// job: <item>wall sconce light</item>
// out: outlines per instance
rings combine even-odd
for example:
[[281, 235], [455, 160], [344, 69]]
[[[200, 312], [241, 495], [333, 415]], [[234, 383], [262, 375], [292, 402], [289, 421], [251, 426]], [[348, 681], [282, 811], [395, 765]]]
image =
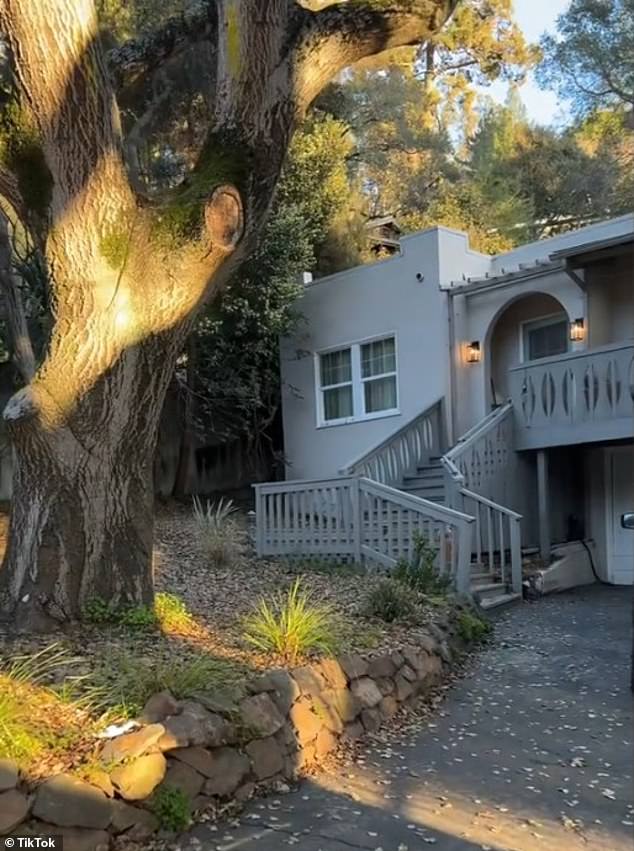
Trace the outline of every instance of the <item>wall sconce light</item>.
[[467, 345], [466, 350], [466, 359], [467, 363], [477, 363], [481, 361], [481, 355], [482, 355], [479, 341], [473, 341]]
[[574, 342], [579, 342], [584, 340], [585, 334], [585, 323], [584, 318], [577, 318], [570, 323], [570, 340]]

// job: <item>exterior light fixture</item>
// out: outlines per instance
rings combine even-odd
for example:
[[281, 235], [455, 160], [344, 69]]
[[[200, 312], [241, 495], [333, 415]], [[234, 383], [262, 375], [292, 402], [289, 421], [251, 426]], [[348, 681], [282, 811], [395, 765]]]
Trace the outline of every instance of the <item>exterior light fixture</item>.
[[574, 342], [579, 342], [584, 340], [585, 334], [585, 322], [584, 318], [575, 318], [570, 324], [570, 340]]
[[466, 359], [467, 363], [477, 363], [481, 361], [481, 355], [482, 355], [479, 341], [473, 341], [467, 345], [466, 350]]

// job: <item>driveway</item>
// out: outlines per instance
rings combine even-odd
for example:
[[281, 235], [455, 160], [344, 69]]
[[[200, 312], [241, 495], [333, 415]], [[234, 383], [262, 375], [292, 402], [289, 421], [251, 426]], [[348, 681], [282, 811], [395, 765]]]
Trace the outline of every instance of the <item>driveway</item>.
[[217, 826], [199, 825], [179, 841], [180, 848], [202, 851], [278, 851], [292, 846], [301, 851], [415, 851], [433, 846], [440, 851], [487, 849], [494, 851], [578, 851], [632, 851], [634, 840], [632, 702], [629, 690], [630, 590], [594, 586], [515, 607], [497, 616], [495, 644], [483, 652], [468, 676], [456, 684], [434, 714], [397, 735], [386, 735], [365, 748], [356, 762], [306, 780], [292, 793], [251, 803], [238, 821]]

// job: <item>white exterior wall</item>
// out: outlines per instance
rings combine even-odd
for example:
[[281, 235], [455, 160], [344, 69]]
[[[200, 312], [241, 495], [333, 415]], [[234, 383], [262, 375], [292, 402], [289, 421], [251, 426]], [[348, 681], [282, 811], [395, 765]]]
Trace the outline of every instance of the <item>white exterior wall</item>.
[[[403, 239], [401, 256], [320, 279], [308, 286], [296, 309], [306, 318], [298, 332], [282, 341], [283, 410], [287, 479], [308, 478], [336, 475], [343, 466], [381, 441], [442, 397], [448, 398], [450, 352], [447, 297], [439, 288], [440, 273], [439, 260], [451, 267], [451, 274], [460, 274], [469, 265], [471, 274], [481, 274], [490, 259], [469, 250], [466, 235], [441, 228], [434, 228]], [[399, 414], [364, 421], [317, 427], [315, 352], [392, 333], [396, 335]], [[423, 282], [417, 280], [417, 273], [424, 276]]]

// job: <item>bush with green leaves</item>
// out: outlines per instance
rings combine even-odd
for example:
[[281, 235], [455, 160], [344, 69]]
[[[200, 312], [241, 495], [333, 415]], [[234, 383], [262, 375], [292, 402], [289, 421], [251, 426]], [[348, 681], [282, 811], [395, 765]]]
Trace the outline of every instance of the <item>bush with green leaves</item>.
[[84, 620], [96, 624], [108, 624], [126, 627], [132, 630], [142, 630], [160, 627], [167, 632], [185, 632], [190, 630], [194, 623], [194, 619], [182, 600], [174, 594], [163, 592], [158, 592], [155, 597], [154, 607], [145, 606], [131, 607], [118, 607], [100, 598], [95, 598], [87, 602], [83, 612]]
[[158, 821], [162, 829], [175, 832], [184, 831], [191, 822], [191, 805], [189, 797], [183, 790], [174, 786], [166, 785], [159, 788], [151, 798], [151, 809]]
[[298, 578], [286, 592], [281, 592], [261, 600], [243, 622], [244, 638], [250, 645], [263, 652], [277, 654], [292, 665], [299, 657], [315, 651], [331, 655], [336, 650], [339, 642], [339, 627], [335, 613], [331, 607], [315, 600], [314, 596], [310, 591], [302, 590], [302, 580]]
[[491, 626], [489, 622], [469, 611], [464, 611], [460, 613], [457, 625], [458, 633], [462, 640], [468, 643], [480, 642], [490, 634], [491, 630]]
[[215, 502], [208, 502], [204, 504], [196, 495], [193, 499], [193, 506], [194, 520], [200, 546], [213, 563], [219, 566], [230, 564], [239, 554], [243, 537], [241, 531], [236, 522], [235, 516], [238, 510], [233, 501], [222, 498]]
[[438, 596], [446, 593], [451, 588], [451, 578], [439, 576], [436, 565], [438, 552], [420, 533], [415, 533], [413, 551], [410, 559], [400, 559], [391, 573], [394, 579], [418, 593], [428, 596]]
[[219, 692], [240, 693], [246, 673], [245, 667], [231, 660], [216, 657], [201, 653], [150, 659], [140, 657], [132, 651], [118, 651], [101, 658], [92, 678], [106, 696], [113, 718], [133, 718], [139, 714], [147, 700], [155, 693], [167, 690], [178, 699], [190, 698], [200, 694]]
[[411, 592], [401, 583], [392, 578], [385, 578], [380, 581], [367, 595], [363, 608], [363, 614], [368, 617], [374, 617], [389, 623], [400, 621], [409, 621], [414, 619], [416, 614], [416, 605]]

